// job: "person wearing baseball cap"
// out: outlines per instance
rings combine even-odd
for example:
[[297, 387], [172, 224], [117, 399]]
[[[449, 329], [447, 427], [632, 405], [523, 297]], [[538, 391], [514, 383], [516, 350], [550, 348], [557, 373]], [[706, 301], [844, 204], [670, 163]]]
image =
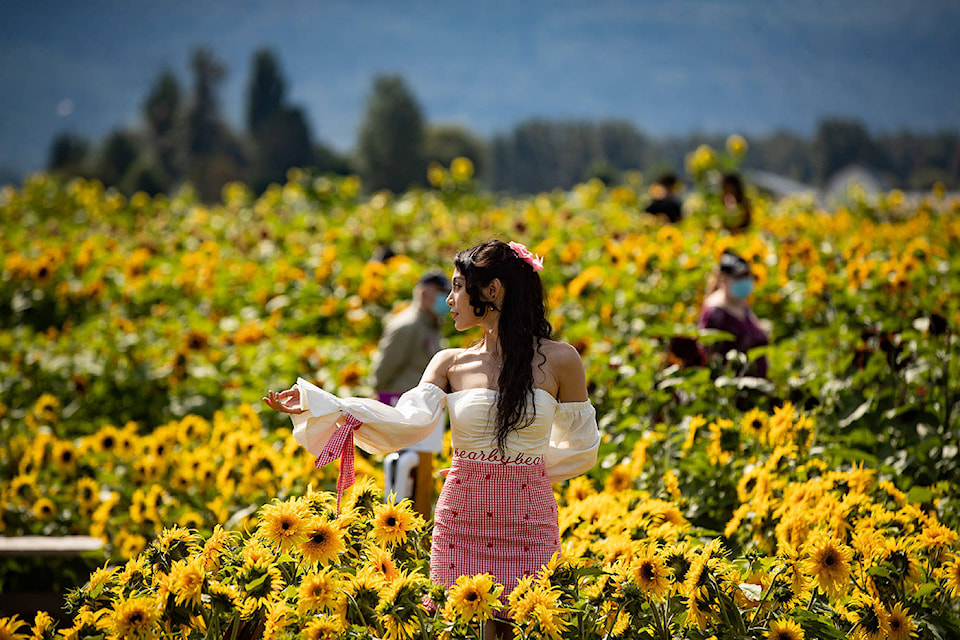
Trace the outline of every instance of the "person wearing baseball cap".
[[[451, 289], [450, 279], [440, 271], [428, 271], [420, 277], [414, 289], [412, 304], [392, 317], [386, 324], [371, 365], [372, 383], [381, 402], [394, 406], [403, 392], [417, 386], [426, 367], [441, 346], [441, 329], [443, 321], [451, 314], [445, 300]], [[409, 497], [414, 499], [415, 508], [429, 519], [433, 496], [432, 454], [442, 450], [445, 423], [441, 421], [434, 433], [421, 442], [386, 457], [384, 463], [386, 495], [395, 492], [398, 500]]]
[[[732, 251], [724, 251], [710, 279], [698, 322], [699, 327], [724, 331], [733, 335], [736, 340], [715, 343], [707, 350], [711, 353], [725, 353], [732, 348], [746, 354], [750, 349], [770, 343], [767, 333], [762, 327], [747, 302], [753, 291], [755, 277], [746, 260]], [[768, 364], [765, 356], [749, 363], [743, 374], [756, 377], [766, 377]]]

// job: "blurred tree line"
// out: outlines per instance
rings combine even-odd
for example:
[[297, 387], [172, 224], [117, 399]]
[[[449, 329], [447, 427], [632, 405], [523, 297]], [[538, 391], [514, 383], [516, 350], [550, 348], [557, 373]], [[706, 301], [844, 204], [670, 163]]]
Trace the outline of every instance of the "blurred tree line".
[[[284, 183], [287, 170], [299, 166], [315, 173], [360, 174], [368, 190], [387, 189], [397, 191], [425, 183], [429, 163], [448, 165], [457, 155], [472, 159], [481, 185], [496, 191], [527, 193], [568, 187], [595, 176], [609, 183], [617, 182], [622, 172], [636, 169], [651, 174], [682, 170], [685, 155], [702, 143], [720, 148], [727, 135], [696, 134], [650, 138], [628, 121], [571, 121], [527, 120], [485, 141], [459, 125], [428, 125], [416, 98], [399, 75], [375, 77], [352, 154], [342, 154], [313, 138], [304, 110], [288, 102], [286, 82], [276, 55], [269, 49], [258, 50], [253, 56], [247, 88], [243, 131], [236, 131], [223, 118], [218, 93], [227, 69], [207, 48], [197, 48], [191, 56], [192, 85], [187, 92], [172, 71], [160, 73], [142, 104], [142, 124], [134, 129], [117, 129], [96, 145], [69, 132], [57, 136], [50, 147], [48, 169], [62, 174], [96, 178], [127, 193], [142, 190], [152, 194], [172, 191], [189, 182], [205, 201], [217, 200], [225, 183], [241, 179], [259, 193], [272, 183]], [[925, 190], [940, 180], [950, 189], [960, 188], [960, 131], [926, 133], [904, 132], [874, 136], [856, 119], [831, 118], [822, 120], [809, 139], [786, 130], [749, 138], [750, 149], [743, 167], [768, 171], [813, 185], [823, 185], [835, 172], [857, 163], [874, 171], [892, 187]]]

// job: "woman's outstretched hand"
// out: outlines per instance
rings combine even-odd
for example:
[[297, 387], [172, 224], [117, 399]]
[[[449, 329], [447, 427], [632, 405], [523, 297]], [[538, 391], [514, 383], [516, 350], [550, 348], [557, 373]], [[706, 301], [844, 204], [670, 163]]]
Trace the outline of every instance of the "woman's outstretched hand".
[[267, 396], [262, 399], [269, 407], [277, 411], [290, 414], [296, 414], [303, 413], [300, 402], [300, 394], [298, 386], [295, 386], [290, 389], [281, 392], [269, 391]]

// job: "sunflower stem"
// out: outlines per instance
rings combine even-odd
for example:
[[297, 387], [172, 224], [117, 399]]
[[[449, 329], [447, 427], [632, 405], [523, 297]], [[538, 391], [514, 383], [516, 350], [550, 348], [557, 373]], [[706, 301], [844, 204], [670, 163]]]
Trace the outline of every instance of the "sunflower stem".
[[352, 594], [346, 593], [349, 602], [355, 609], [364, 627], [369, 627], [363, 612], [356, 601]]
[[757, 607], [750, 621], [751, 627], [756, 621], [757, 617], [760, 613], [776, 581], [777, 577], [786, 570], [787, 566], [783, 566], [775, 572], [770, 581], [770, 586], [765, 591], [760, 601], [757, 605]]
[[652, 616], [654, 620], [654, 626], [657, 631], [657, 635], [666, 640], [670, 640], [669, 636], [666, 632], [666, 628], [659, 614], [658, 608], [651, 596], [647, 595], [647, 602], [650, 608]]
[[239, 630], [240, 622], [239, 615], [237, 612], [234, 616], [232, 623], [233, 625], [231, 637], [231, 640], [236, 640]]

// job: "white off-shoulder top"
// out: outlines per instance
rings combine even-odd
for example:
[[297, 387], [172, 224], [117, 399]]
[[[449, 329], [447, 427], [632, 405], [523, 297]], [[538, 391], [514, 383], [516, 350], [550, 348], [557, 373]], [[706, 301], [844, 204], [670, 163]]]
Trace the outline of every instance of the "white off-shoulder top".
[[505, 464], [544, 464], [551, 482], [563, 481], [586, 472], [595, 464], [600, 441], [595, 411], [590, 402], [559, 402], [546, 390], [535, 388], [528, 410], [536, 410], [533, 424], [508, 434], [503, 454], [497, 449], [495, 431], [495, 404], [498, 391], [484, 388], [467, 389], [449, 393], [430, 383], [422, 383], [402, 395], [395, 408], [368, 398], [339, 398], [301, 378], [297, 380], [303, 413], [291, 415], [294, 438], [314, 455], [319, 455], [338, 427], [338, 422], [343, 414], [350, 414], [363, 424], [354, 433], [355, 442], [364, 451], [377, 454], [388, 453], [420, 441], [431, 433], [441, 418], [445, 408], [449, 409], [454, 455], [485, 462]]

